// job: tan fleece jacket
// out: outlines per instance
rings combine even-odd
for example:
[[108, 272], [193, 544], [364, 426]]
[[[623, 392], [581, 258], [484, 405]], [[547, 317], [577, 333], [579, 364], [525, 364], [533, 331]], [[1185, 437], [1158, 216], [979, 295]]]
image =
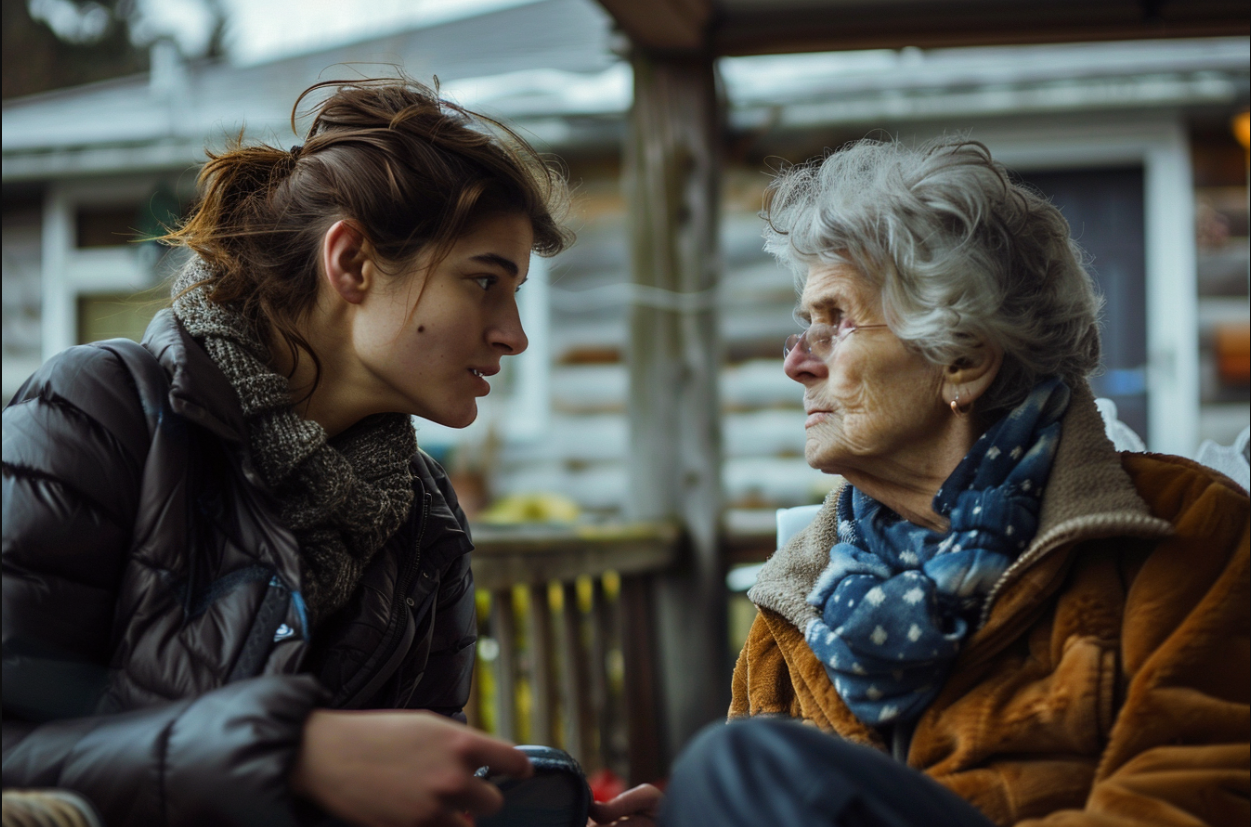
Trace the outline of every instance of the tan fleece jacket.
[[[943, 690], [917, 722], [906, 761], [971, 802], [998, 824], [1037, 827], [1160, 825], [1243, 825], [1251, 819], [1251, 716], [1251, 641], [1249, 611], [1251, 519], [1246, 491], [1218, 473], [1178, 457], [1117, 452], [1107, 439], [1088, 387], [1073, 392], [1033, 542], [992, 590], [980, 626], [958, 657]], [[734, 671], [731, 717], [777, 713], [795, 717], [850, 740], [885, 749], [881, 735], [851, 715], [800, 631], [817, 611], [804, 601], [835, 543], [835, 490], [812, 524], [770, 559], [749, 595], [760, 610]]]

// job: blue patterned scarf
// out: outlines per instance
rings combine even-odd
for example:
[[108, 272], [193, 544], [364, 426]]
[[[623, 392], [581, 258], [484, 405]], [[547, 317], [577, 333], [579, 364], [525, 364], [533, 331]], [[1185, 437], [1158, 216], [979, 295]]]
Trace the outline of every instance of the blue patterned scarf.
[[1035, 535], [1040, 504], [1060, 435], [1060, 418], [1069, 403], [1070, 389], [1057, 378], [1039, 383], [1024, 402], [999, 421], [981, 437], [934, 496], [933, 509], [951, 522], [945, 533], [914, 525], [848, 484], [837, 502], [838, 542], [830, 551], [830, 562], [807, 599], [821, 614], [804, 630], [807, 643], [824, 665], [839, 695], [858, 718], [873, 726], [913, 720], [921, 714], [938, 692], [989, 590]]

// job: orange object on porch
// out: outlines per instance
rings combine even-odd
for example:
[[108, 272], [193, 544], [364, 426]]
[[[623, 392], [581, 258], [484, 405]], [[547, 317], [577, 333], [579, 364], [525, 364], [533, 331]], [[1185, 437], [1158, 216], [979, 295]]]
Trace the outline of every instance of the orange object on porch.
[[1251, 324], [1223, 324], [1215, 328], [1214, 347], [1219, 375], [1222, 383], [1229, 386], [1245, 386], [1251, 383]]

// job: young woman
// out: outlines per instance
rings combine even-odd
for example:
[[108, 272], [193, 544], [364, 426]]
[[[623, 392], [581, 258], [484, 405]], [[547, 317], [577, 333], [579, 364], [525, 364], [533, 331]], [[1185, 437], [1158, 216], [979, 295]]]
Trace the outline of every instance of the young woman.
[[483, 764], [520, 776], [530, 770], [521, 752], [461, 725], [473, 661], [475, 622], [467, 524], [441, 468], [417, 448], [411, 414], [457, 428], [470, 424], [502, 360], [526, 348], [516, 301], [532, 253], [555, 255], [571, 240], [554, 218], [565, 183], [517, 136], [407, 80], [318, 83], [300, 97], [323, 94], [303, 146], [235, 145], [202, 168], [197, 208], [166, 240], [193, 253], [175, 285], [173, 307], [156, 315], [141, 345], [115, 340], [72, 348], [51, 359], [24, 385], [4, 412], [3, 786], [76, 790], [112, 825], [295, 824], [333, 815], [355, 824], [454, 824], [498, 806], [499, 792], [471, 774]]

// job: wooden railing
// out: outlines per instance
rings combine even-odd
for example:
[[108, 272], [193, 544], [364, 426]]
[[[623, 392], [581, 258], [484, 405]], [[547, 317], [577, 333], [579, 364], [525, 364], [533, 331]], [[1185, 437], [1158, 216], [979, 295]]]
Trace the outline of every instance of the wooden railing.
[[604, 767], [633, 783], [656, 780], [663, 770], [658, 725], [658, 684], [655, 663], [652, 594], [655, 577], [677, 560], [681, 532], [671, 524], [603, 526], [475, 526], [473, 566], [478, 595], [479, 623], [478, 663], [467, 713], [471, 724], [514, 741], [560, 746], [578, 759], [589, 775]]

